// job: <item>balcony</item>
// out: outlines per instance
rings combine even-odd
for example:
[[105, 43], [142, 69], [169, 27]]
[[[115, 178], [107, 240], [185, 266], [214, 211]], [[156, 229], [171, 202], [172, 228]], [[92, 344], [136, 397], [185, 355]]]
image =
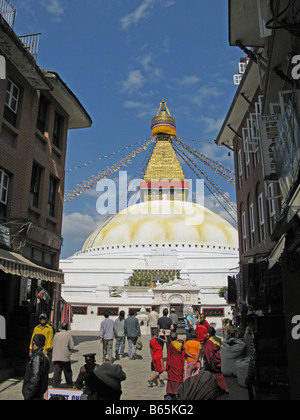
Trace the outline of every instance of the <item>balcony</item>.
[[39, 45], [39, 41], [41, 33], [35, 33], [37, 34], [33, 34], [21, 36], [19, 38], [22, 42], [27, 50], [33, 57], [36, 62], [37, 58], [37, 57]]

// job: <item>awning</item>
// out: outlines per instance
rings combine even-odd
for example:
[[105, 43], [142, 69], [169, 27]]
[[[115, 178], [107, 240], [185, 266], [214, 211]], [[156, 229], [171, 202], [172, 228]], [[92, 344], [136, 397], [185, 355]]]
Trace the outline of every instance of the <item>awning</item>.
[[30, 278], [32, 278], [44, 281], [62, 284], [64, 284], [64, 276], [63, 272], [59, 271], [51, 270], [45, 268], [37, 265], [33, 263], [19, 254], [2, 249], [0, 249], [0, 270], [8, 274]]
[[286, 242], [286, 237], [287, 236], [283, 235], [275, 247], [269, 258], [269, 266], [268, 268], [269, 270], [274, 267], [279, 260], [281, 256], [284, 251], [285, 246]]

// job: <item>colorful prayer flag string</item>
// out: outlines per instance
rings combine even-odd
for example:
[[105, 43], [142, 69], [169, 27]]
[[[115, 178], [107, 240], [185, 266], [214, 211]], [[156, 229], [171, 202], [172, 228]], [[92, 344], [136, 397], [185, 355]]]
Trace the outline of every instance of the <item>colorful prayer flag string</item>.
[[91, 160], [87, 162], [76, 166], [70, 169], [66, 170], [66, 174], [68, 174], [75, 170], [77, 170], [85, 167], [99, 161], [103, 159], [108, 158], [115, 155], [116, 154], [135, 146], [145, 141], [146, 140], [143, 140], [136, 142], [125, 147], [120, 149], [97, 158], [93, 160]]
[[[204, 177], [207, 182], [204, 181], [205, 186], [208, 190], [215, 198], [232, 219], [237, 224], [236, 214], [237, 216], [237, 210], [236, 206], [222, 190], [200, 167], [177, 146], [174, 147], [176, 153], [179, 155], [195, 174], [198, 176], [197, 171]], [[224, 202], [226, 203], [228, 207], [225, 207]], [[223, 203], [220, 198], [220, 196], [223, 200]], [[235, 212], [233, 217], [232, 212]]]
[[174, 141], [178, 144], [179, 144], [190, 153], [194, 155], [197, 159], [201, 160], [204, 164], [219, 175], [221, 176], [232, 184], [235, 185], [235, 173], [230, 170], [231, 169], [226, 168], [220, 163], [206, 156], [200, 152], [190, 146], [186, 145], [185, 143], [181, 141], [178, 138]]
[[134, 158], [148, 148], [155, 140], [152, 138], [147, 142], [137, 149], [132, 152], [124, 158], [123, 158], [113, 165], [107, 168], [103, 171], [98, 173], [96, 176], [92, 176], [87, 180], [82, 181], [81, 183], [74, 186], [72, 190], [66, 193], [64, 199], [64, 204], [65, 204], [78, 197], [82, 194], [86, 192], [96, 186], [98, 182], [102, 179], [107, 178], [114, 173], [118, 171], [123, 167], [131, 163]]

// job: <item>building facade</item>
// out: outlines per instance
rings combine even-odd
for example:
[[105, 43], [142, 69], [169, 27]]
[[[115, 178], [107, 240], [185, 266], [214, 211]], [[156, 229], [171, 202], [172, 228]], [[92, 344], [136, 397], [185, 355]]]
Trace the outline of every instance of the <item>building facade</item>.
[[[277, 1], [271, 2], [263, 0], [256, 2], [229, 0], [229, 41], [231, 46], [238, 47], [247, 54], [249, 62], [238, 86], [236, 94], [216, 141], [217, 145], [233, 148], [235, 157], [240, 254], [239, 301], [246, 310], [257, 314], [255, 337], [256, 353], [256, 375], [255, 398], [300, 399], [299, 368], [299, 340], [292, 337], [299, 309], [300, 288], [296, 280], [299, 276], [299, 193], [300, 143], [299, 120], [299, 82], [293, 64], [294, 56], [299, 49], [299, 5], [293, 1]], [[269, 339], [270, 346], [263, 347], [261, 336]]]
[[61, 299], [61, 285], [63, 281], [63, 274], [59, 269], [59, 260], [62, 242], [61, 236], [64, 188], [65, 165], [68, 130], [89, 127], [93, 122], [77, 98], [56, 73], [39, 68], [34, 57], [27, 46], [18, 37], [4, 17], [0, 15], [0, 53], [6, 68], [5, 78], [0, 79], [0, 314], [6, 318], [7, 340], [1, 342], [1, 347], [10, 348], [17, 345], [18, 354], [27, 354], [30, 334], [38, 319], [39, 313], [46, 312], [53, 327], [57, 328], [60, 319]]

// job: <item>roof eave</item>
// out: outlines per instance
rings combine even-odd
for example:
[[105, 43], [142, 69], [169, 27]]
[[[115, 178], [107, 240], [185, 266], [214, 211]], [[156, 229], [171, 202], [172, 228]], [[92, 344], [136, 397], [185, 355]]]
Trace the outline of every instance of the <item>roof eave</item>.
[[248, 110], [250, 105], [259, 87], [259, 77], [257, 64], [251, 60], [248, 65], [245, 73], [238, 88], [223, 124], [221, 129], [215, 141], [216, 144], [220, 146], [233, 146], [234, 139], [241, 125], [246, 113]]
[[69, 116], [69, 124], [68, 129], [76, 129], [87, 128], [91, 127], [93, 123], [91, 118], [79, 100], [71, 90], [56, 72], [48, 71], [43, 69], [45, 76], [50, 82], [54, 88], [51, 94], [54, 98], [59, 103]]

